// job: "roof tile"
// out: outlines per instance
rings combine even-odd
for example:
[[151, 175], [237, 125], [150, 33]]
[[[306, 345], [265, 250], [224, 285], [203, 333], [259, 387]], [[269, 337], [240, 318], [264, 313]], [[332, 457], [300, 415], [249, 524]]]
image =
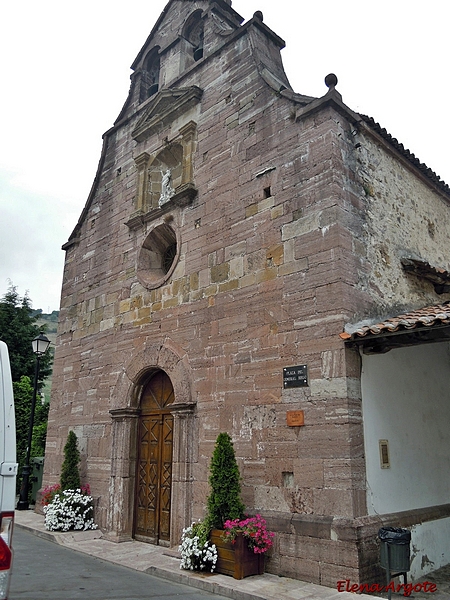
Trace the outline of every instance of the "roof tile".
[[367, 325], [359, 328], [352, 334], [345, 332], [340, 334], [341, 339], [348, 341], [363, 337], [370, 335], [379, 335], [385, 333], [395, 332], [402, 329], [409, 330], [424, 326], [431, 327], [443, 324], [450, 324], [450, 300], [442, 304], [434, 305], [415, 310], [383, 321], [372, 325]]
[[440, 189], [446, 194], [450, 194], [450, 186], [425, 164], [420, 161], [414, 154], [407, 149], [384, 128], [371, 117], [361, 114], [361, 118], [374, 130], [396, 148], [402, 155], [419, 169], [429, 179]]

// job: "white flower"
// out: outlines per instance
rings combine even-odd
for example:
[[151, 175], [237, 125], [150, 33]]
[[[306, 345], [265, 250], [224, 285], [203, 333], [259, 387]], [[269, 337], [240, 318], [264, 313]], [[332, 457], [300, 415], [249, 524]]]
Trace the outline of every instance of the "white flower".
[[52, 531], [67, 531], [71, 529], [79, 530], [96, 529], [97, 527], [93, 520], [93, 498], [84, 494], [79, 490], [64, 490], [61, 495], [56, 495], [51, 503], [44, 507], [45, 523], [46, 529]]
[[179, 547], [179, 551], [181, 555], [181, 559], [180, 568], [188, 570], [207, 570], [214, 571], [217, 560], [217, 550], [215, 545], [210, 543], [208, 540], [201, 545], [199, 536], [195, 534], [194, 526], [183, 529], [181, 543]]

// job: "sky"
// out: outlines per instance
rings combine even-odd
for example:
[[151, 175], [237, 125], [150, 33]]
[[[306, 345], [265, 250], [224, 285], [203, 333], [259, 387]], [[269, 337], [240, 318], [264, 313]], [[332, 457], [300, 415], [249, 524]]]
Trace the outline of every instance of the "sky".
[[[58, 0], [24, 0], [17, 2], [4, 0], [0, 14], [0, 298], [13, 283], [21, 297], [27, 293], [34, 308], [49, 312], [59, 309], [64, 257], [61, 247], [68, 239], [86, 202], [99, 162], [103, 133], [113, 125], [126, 99], [130, 83], [131, 65], [168, 0], [80, 0], [71, 3]], [[430, 0], [425, 4], [415, 4], [408, 0], [322, 0], [318, 2], [294, 0], [233, 0], [232, 6], [247, 22], [258, 9], [263, 12], [265, 23], [287, 43], [282, 55], [286, 73], [295, 92], [320, 97], [327, 92], [323, 78], [332, 71], [338, 78], [337, 90], [342, 94], [344, 103], [355, 111], [371, 116], [445, 181], [450, 184], [448, 100], [450, 96], [448, 30], [450, 7], [448, 0]]]

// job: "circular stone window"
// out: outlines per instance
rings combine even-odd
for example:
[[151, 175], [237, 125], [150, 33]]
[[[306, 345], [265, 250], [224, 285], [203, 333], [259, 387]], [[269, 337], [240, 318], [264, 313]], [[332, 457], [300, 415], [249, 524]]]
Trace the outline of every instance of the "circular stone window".
[[140, 282], [146, 287], [152, 289], [163, 285], [168, 279], [174, 270], [179, 254], [179, 248], [174, 230], [168, 224], [163, 224], [154, 228], [145, 239], [138, 256], [137, 271], [137, 275]]

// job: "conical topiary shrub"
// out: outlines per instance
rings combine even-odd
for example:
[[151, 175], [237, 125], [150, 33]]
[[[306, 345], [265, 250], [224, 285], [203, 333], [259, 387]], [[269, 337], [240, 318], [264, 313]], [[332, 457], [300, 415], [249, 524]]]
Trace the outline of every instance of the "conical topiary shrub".
[[80, 454], [78, 447], [78, 442], [76, 434], [71, 430], [68, 435], [66, 444], [64, 448], [64, 461], [62, 465], [60, 478], [61, 490], [76, 490], [81, 488], [81, 483], [79, 470]]
[[239, 469], [236, 460], [234, 448], [231, 438], [228, 433], [220, 433], [217, 438], [211, 462], [209, 482], [211, 489], [210, 494], [207, 500], [207, 522], [210, 527], [216, 529], [223, 529], [224, 522], [229, 519], [242, 519], [245, 508], [240, 496], [241, 490]]

